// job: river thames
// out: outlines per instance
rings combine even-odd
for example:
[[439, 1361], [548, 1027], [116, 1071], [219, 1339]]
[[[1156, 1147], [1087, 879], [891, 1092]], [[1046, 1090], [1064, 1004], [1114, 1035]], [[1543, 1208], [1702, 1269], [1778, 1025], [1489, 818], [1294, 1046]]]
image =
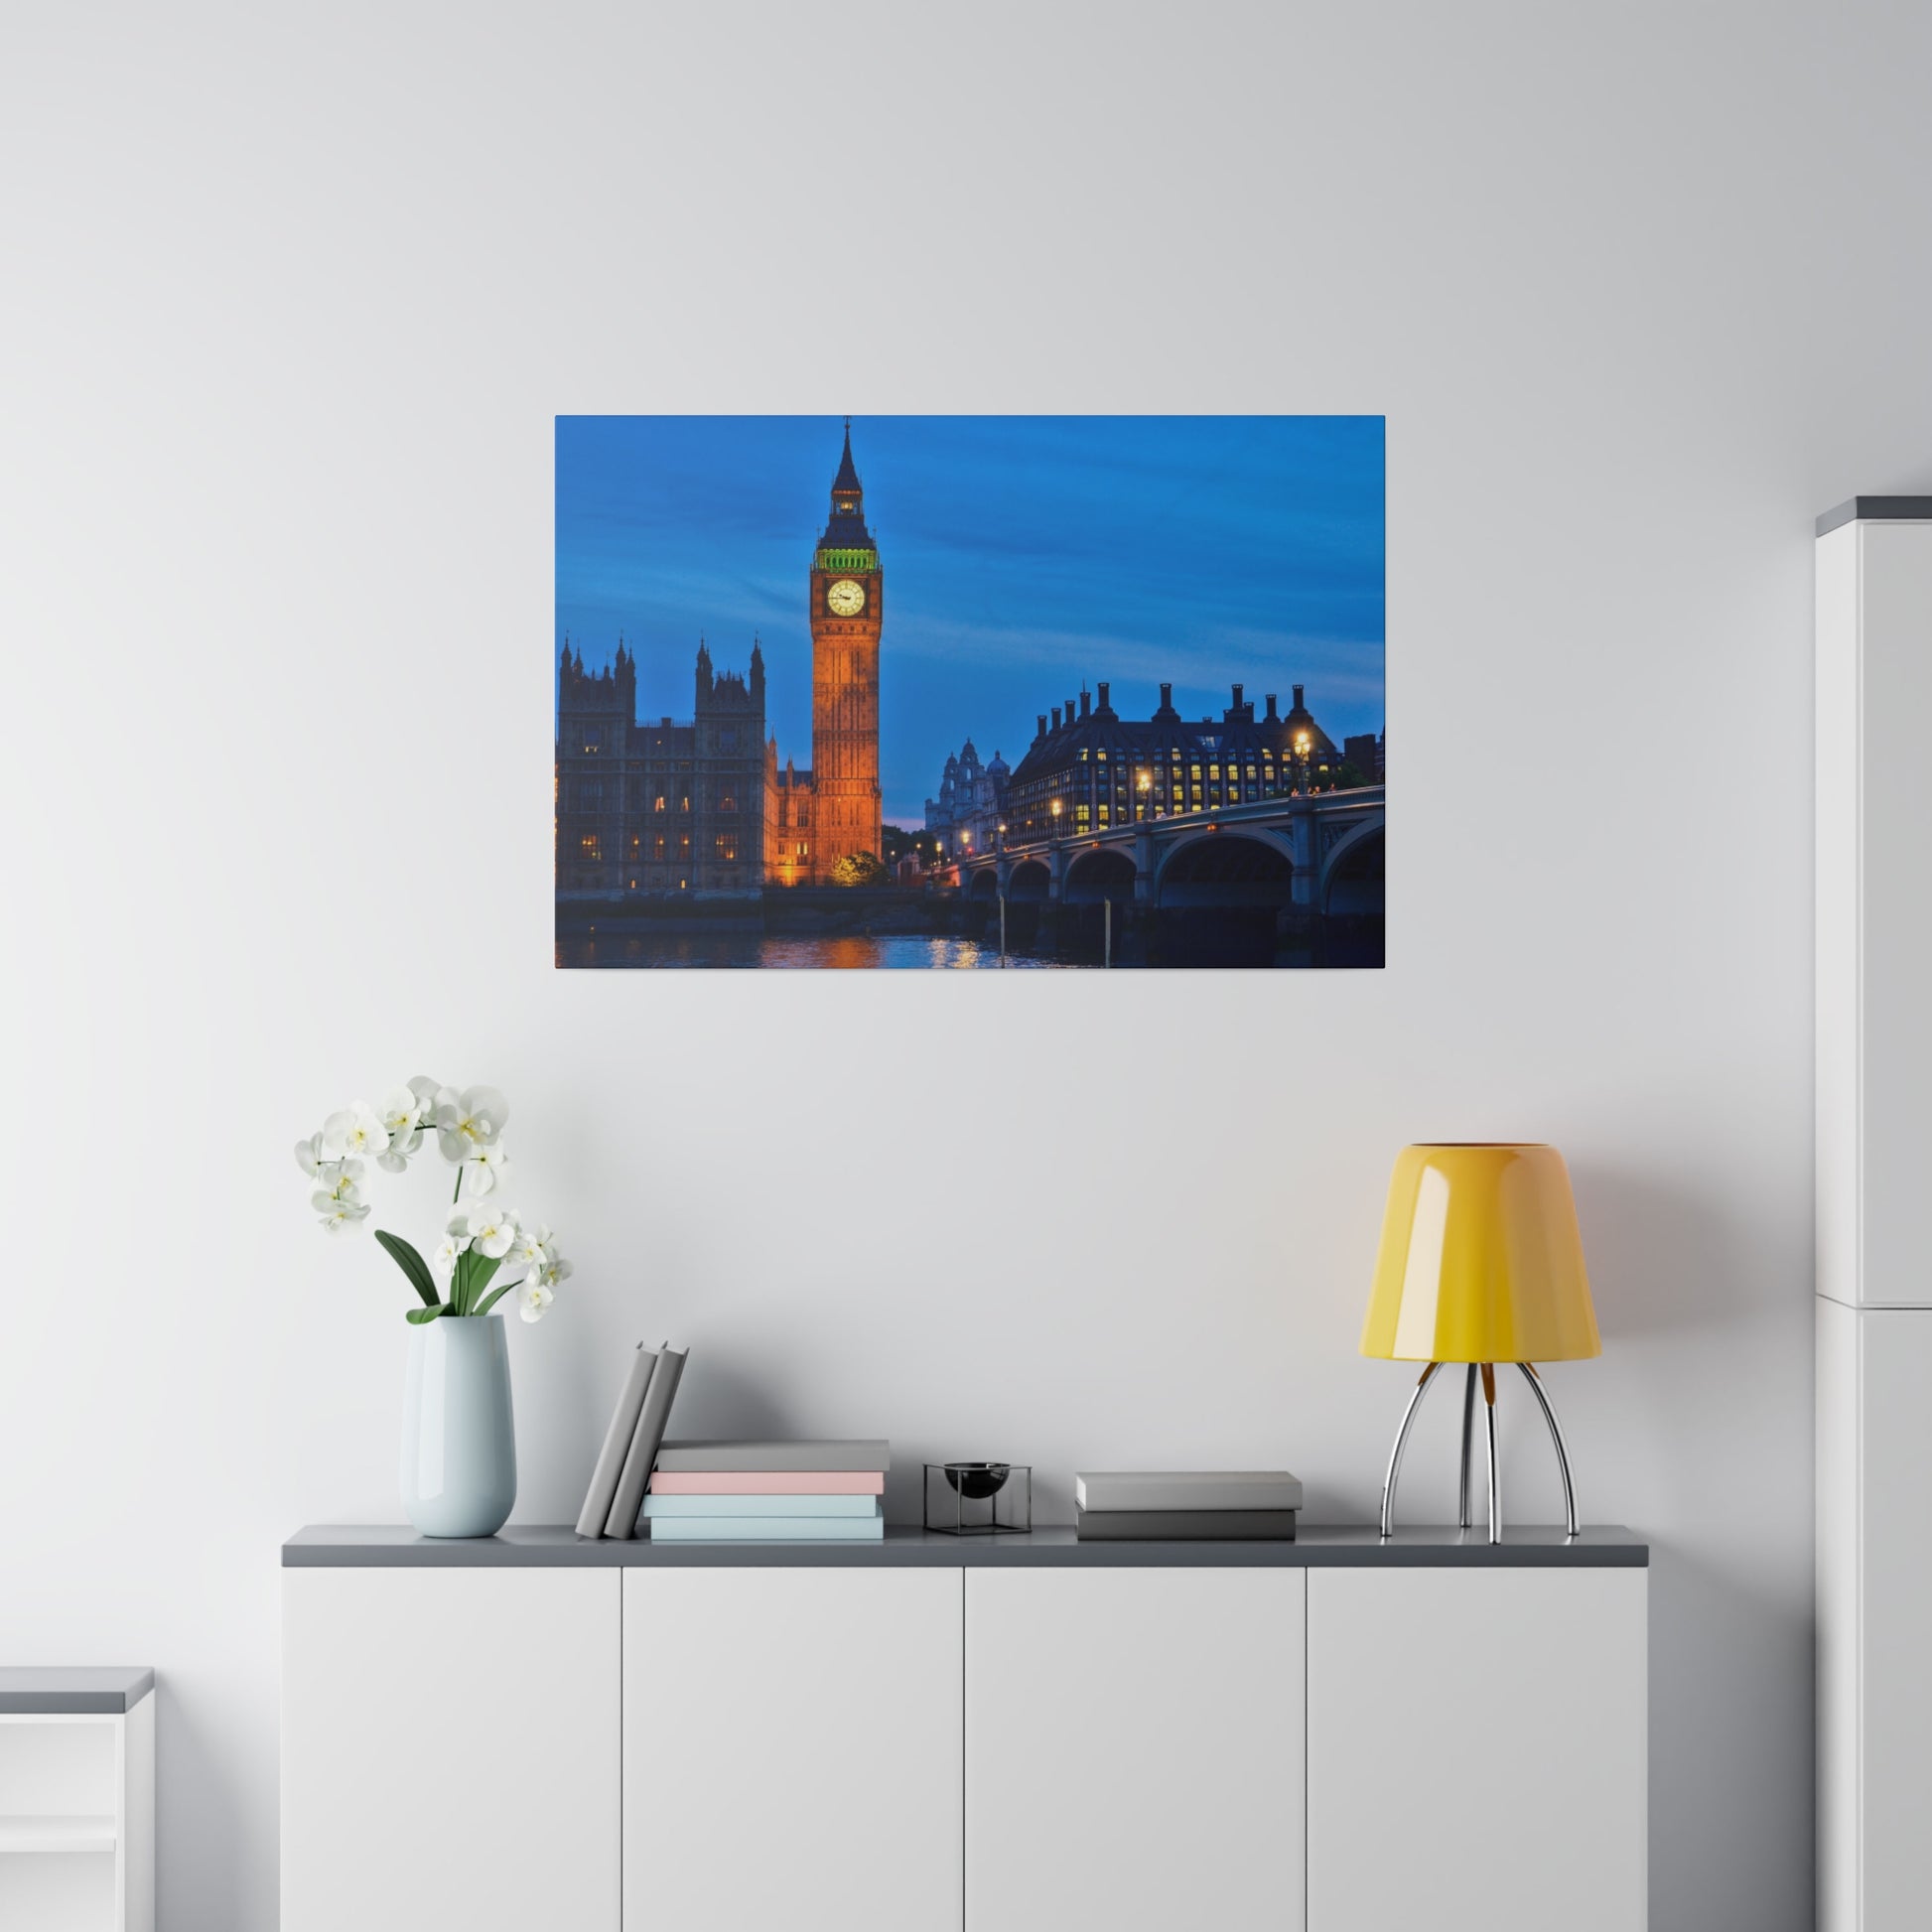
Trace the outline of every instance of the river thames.
[[[663, 933], [632, 935], [574, 934], [556, 940], [555, 963], [559, 968], [818, 968], [949, 970], [1003, 969], [999, 949], [962, 936], [840, 936], [687, 933]], [[1004, 962], [1005, 969], [1067, 969], [1101, 962], [1011, 953]]]

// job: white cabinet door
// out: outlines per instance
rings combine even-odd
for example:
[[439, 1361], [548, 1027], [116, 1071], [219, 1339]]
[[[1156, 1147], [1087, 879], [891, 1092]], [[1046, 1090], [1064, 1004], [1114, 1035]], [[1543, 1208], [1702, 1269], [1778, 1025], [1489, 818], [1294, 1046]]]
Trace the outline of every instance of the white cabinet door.
[[429, 1927], [462, 1927], [464, 1932], [618, 1932], [620, 1902], [620, 1574], [614, 1569], [293, 1569], [284, 1572], [281, 1932], [422, 1932]]
[[961, 1573], [956, 1569], [698, 1568], [624, 1571], [624, 1932], [958, 1932], [961, 1864]]
[[1303, 1925], [1305, 1573], [1301, 1569], [979, 1569], [966, 1572], [966, 1932], [1294, 1932]]
[[1863, 1426], [1858, 1460], [1863, 1486], [1858, 1521], [1860, 1666], [1858, 1672], [1863, 1733], [1857, 1768], [1860, 1809], [1860, 1924], [1865, 1932], [1901, 1932], [1927, 1924], [1932, 1877], [1932, 1671], [1927, 1665], [1928, 1605], [1932, 1605], [1932, 1311], [1867, 1311], [1860, 1314]]
[[1646, 1571], [1641, 1569], [1495, 1569], [1311, 1570], [1309, 1580], [1308, 1932], [1388, 1932], [1407, 1925], [1461, 1932], [1638, 1932], [1646, 1925]]

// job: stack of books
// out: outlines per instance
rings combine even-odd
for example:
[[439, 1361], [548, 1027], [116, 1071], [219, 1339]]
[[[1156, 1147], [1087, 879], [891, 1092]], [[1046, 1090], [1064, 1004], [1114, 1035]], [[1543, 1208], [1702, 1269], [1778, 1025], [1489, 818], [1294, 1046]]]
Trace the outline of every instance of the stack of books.
[[1102, 1472], [1074, 1476], [1078, 1540], [1292, 1540], [1304, 1493], [1301, 1481], [1286, 1471], [1230, 1471], [1226, 1472]]
[[883, 1496], [891, 1449], [886, 1441], [798, 1442], [711, 1442], [663, 1443], [641, 1506], [653, 1542], [740, 1541], [881, 1542], [884, 1535]]
[[652, 1352], [639, 1343], [619, 1398], [575, 1530], [582, 1537], [635, 1538], [646, 1484], [661, 1444], [688, 1350], [673, 1349], [667, 1344]]

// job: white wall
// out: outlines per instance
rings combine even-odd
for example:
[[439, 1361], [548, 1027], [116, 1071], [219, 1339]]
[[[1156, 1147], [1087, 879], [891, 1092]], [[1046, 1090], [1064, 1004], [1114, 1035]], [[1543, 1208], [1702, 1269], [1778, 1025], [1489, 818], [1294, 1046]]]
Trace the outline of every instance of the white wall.
[[[1852, 492], [1932, 487], [1929, 16], [1892, 8], [872, 8], [8, 9], [0, 20], [0, 636], [5, 642], [6, 1311], [0, 1322], [0, 1658], [150, 1661], [161, 1670], [162, 1910], [169, 1932], [261, 1932], [275, 1915], [278, 1542], [304, 1520], [393, 1520], [405, 1293], [379, 1253], [314, 1233], [287, 1146], [338, 1100], [420, 1070], [505, 1088], [527, 1198], [565, 1234], [580, 1270], [548, 1324], [513, 1335], [525, 1520], [571, 1515], [626, 1343], [666, 1333], [694, 1344], [683, 1426], [891, 1433], [900, 1514], [925, 1454], [1031, 1457], [1045, 1517], [1067, 1516], [1073, 1465], [1289, 1462], [1323, 1520], [1366, 1517], [1408, 1374], [1354, 1353], [1383, 1189], [1395, 1148], [1427, 1137], [1548, 1137], [1572, 1159], [1606, 1342], [1603, 1359], [1555, 1372], [1587, 1512], [1654, 1539], [1653, 1923], [1663, 1932], [1778, 1931], [1810, 1922], [1809, 591], [1813, 513]], [[558, 411], [1386, 411], [1394, 796], [1387, 972], [1304, 977], [560, 975], [549, 966], [551, 419]], [[1548, 1452], [1519, 1403], [1506, 1418], [1511, 1507], [1554, 1514]], [[1454, 1404], [1411, 1453], [1407, 1513], [1444, 1517]], [[435, 1228], [429, 1178], [388, 1184], [392, 1217]]]

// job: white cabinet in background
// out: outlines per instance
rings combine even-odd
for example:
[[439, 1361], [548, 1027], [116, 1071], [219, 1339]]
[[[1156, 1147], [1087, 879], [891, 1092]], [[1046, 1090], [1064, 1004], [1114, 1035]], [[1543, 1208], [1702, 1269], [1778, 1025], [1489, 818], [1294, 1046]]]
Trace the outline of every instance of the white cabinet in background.
[[1823, 1932], [1919, 1932], [1932, 1916], [1932, 1696], [1926, 1629], [1932, 1614], [1932, 1275], [1925, 1236], [1932, 1154], [1932, 913], [1926, 869], [1932, 826], [1932, 498], [1865, 498], [1820, 519], [1816, 556], [1816, 1016], [1818, 1922]]
[[615, 1569], [287, 1569], [284, 1574], [281, 1830], [282, 1932], [620, 1932], [621, 1574]]
[[1646, 1570], [1311, 1569], [1308, 1604], [1308, 1932], [1495, 1931], [1642, 1932], [1647, 1922], [1646, 1802], [1647, 1699]]
[[1086, 1926], [1113, 1932], [1297, 1932], [1303, 1923], [1305, 1571], [1292, 1568], [972, 1569], [966, 1572], [965, 1932], [1063, 1932]]
[[[151, 1672], [0, 1670], [0, 1927], [23, 1932], [155, 1932], [155, 1817], [154, 1701]], [[78, 1709], [49, 1709], [66, 1701]]]
[[627, 1568], [623, 1574], [623, 1884], [625, 1932], [959, 1932], [961, 1860], [961, 1574], [959, 1569], [754, 1567]]

